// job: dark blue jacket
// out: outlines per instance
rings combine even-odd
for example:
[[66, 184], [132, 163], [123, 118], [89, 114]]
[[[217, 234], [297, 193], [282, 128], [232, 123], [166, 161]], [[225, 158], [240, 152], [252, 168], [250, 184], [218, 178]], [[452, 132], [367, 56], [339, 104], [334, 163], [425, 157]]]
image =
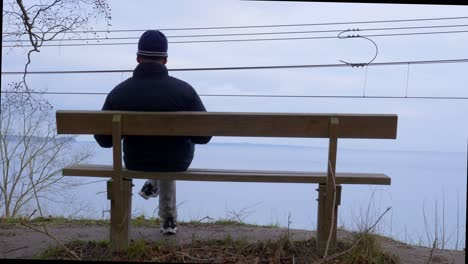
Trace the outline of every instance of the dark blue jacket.
[[[206, 111], [205, 107], [194, 89], [187, 83], [176, 78], [169, 76], [167, 68], [162, 64], [154, 62], [143, 62], [136, 67], [132, 77], [116, 86], [108, 95], [101, 110], [146, 111], [171, 112], [169, 111]], [[127, 169], [143, 171], [182, 171], [187, 169], [193, 160], [194, 152], [194, 144], [205, 144], [209, 142], [211, 137], [153, 136], [124, 136], [123, 143], [124, 162]], [[112, 147], [112, 137], [105, 135], [95, 135], [95, 139], [101, 147], [108, 148]]]

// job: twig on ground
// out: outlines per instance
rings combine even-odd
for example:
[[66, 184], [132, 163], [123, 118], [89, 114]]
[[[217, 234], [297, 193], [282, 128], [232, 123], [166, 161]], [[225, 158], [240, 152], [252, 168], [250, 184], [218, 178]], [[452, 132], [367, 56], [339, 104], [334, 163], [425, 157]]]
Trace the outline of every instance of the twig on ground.
[[100, 261], [104, 259], [110, 252], [111, 251], [111, 247], [107, 247], [104, 252], [99, 258], [98, 261]]
[[24, 249], [30, 247], [28, 246], [23, 246], [18, 248], [17, 248], [4, 252], [7, 253], [11, 253], [18, 250]]
[[74, 212], [70, 214], [69, 214], [67, 218], [71, 219], [75, 218], [75, 216], [79, 214], [79, 213], [85, 211], [83, 210], [87, 208], [90, 207], [82, 204], [84, 203], [81, 203], [79, 208]]
[[179, 254], [193, 260], [202, 261], [213, 261], [217, 259], [199, 259], [191, 256], [184, 252], [180, 251], [175, 251], [177, 252], [173, 252], [160, 257], [151, 259], [152, 263], [154, 261], [163, 260], [170, 256], [174, 255]]
[[423, 206], [422, 210], [423, 214], [424, 223], [427, 239], [428, 246], [432, 245], [430, 244], [432, 240], [432, 238], [431, 234], [429, 230], [429, 227], [427, 217], [425, 211], [425, 203], [423, 200]]
[[179, 252], [175, 252], [175, 254], [179, 254], [184, 256], [192, 260], [201, 261], [213, 261], [217, 259], [202, 259], [193, 257], [186, 253], [181, 251], [177, 251]]
[[144, 235], [139, 231], [140, 232], [138, 232], [140, 236], [147, 240], [151, 242], [155, 242], [153, 240]]
[[200, 223], [204, 220], [206, 219], [212, 221], [214, 221], [214, 219], [208, 216], [206, 216], [198, 220], [192, 222], [195, 223]]
[[28, 216], [27, 220], [30, 221], [31, 217], [37, 212], [37, 209], [36, 209]]
[[104, 221], [104, 214], [106, 213], [110, 213], [110, 210], [102, 210], [102, 217]]
[[324, 262], [329, 260], [334, 259], [345, 254], [349, 252], [357, 246], [359, 242], [363, 239], [365, 235], [372, 231], [377, 225], [383, 217], [389, 210], [390, 212], [391, 207], [388, 207], [381, 215], [371, 227], [364, 231], [361, 235], [352, 246], [348, 249], [342, 252], [338, 253], [335, 254], [326, 259], [325, 258], [313, 264], [319, 264], [324, 263]]
[[429, 264], [431, 262], [434, 251], [436, 249], [437, 243], [437, 238], [435, 238], [430, 252], [429, 259], [428, 258], [427, 264]]
[[445, 231], [445, 192], [443, 187], [442, 189], [442, 240], [442, 250], [446, 249], [445, 248], [445, 241], [446, 243], [445, 236], [446, 236]]
[[460, 217], [459, 212], [459, 192], [457, 188], [457, 216], [456, 233], [456, 237], [455, 250], [458, 250], [459, 236], [459, 221]]
[[[251, 212], [248, 212], [247, 210], [259, 205], [260, 204], [263, 202], [258, 202], [250, 206], [245, 207], [238, 211], [237, 212], [233, 210], [227, 210], [227, 219], [231, 221], [243, 222], [244, 220]], [[231, 215], [230, 217], [228, 216]]]
[[31, 175], [30, 179], [33, 184], [32, 186], [33, 192], [35, 198], [39, 213], [40, 213], [42, 226], [44, 230], [44, 231], [38, 229], [28, 225], [23, 221], [22, 220], [21, 224], [33, 230], [43, 234], [53, 239], [54, 240], [71, 255], [78, 260], [82, 260], [77, 254], [66, 246], [54, 236], [50, 234], [45, 223], [42, 211], [42, 207], [41, 207], [36, 188], [33, 182], [32, 176]]
[[329, 246], [333, 232], [335, 213], [335, 208], [334, 210], [336, 203], [336, 187], [335, 176], [332, 167], [330, 159], [328, 162], [330, 173], [331, 171], [332, 176], [334, 192], [333, 195], [333, 203], [331, 209], [332, 210], [330, 226], [329, 237], [328, 235], [326, 246], [324, 255], [323, 259], [326, 260], [328, 255]]
[[176, 254], [176, 252], [173, 252], [159, 257], [153, 258], [151, 260], [151, 262], [155, 262], [161, 260], [163, 260], [172, 255]]
[[176, 209], [180, 209], [178, 208], [183, 205], [186, 201], [187, 200], [185, 200], [181, 202], [176, 205]]
[[62, 247], [71, 255], [78, 260], [82, 260], [77, 254], [62, 243], [62, 242], [52, 235], [47, 231], [43, 231], [39, 229], [33, 227], [23, 222], [21, 224], [35, 231], [43, 234], [51, 238], [55, 241]]

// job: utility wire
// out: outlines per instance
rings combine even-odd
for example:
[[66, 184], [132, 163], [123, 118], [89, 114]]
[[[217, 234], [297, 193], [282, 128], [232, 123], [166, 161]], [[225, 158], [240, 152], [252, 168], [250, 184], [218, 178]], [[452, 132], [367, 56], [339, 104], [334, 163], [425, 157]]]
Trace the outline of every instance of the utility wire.
[[[336, 36], [322, 36], [318, 37], [299, 37], [277, 38], [266, 38], [244, 39], [236, 39], [214, 40], [200, 40], [178, 41], [169, 41], [168, 43], [174, 44], [203, 43], [210, 43], [233, 42], [240, 42], [273, 41], [296, 40], [302, 40], [325, 39], [336, 39]], [[389, 34], [385, 34], [363, 35], [360, 37], [389, 37], [402, 36], [425, 35], [443, 34], [464, 33], [468, 33], [468, 30], [461, 30], [459, 31], [450, 31], [428, 32], [399, 33]], [[72, 44], [48, 44], [40, 46], [42, 47], [55, 47], [78, 46], [80, 47], [85, 46], [110, 46], [131, 45], [135, 45], [139, 43], [135, 42], [122, 42], [120, 43], [94, 43]], [[31, 45], [1, 45], [5, 48], [10, 48], [31, 47]]]
[[[253, 66], [231, 67], [217, 67], [195, 68], [182, 68], [168, 69], [168, 71], [173, 72], [202, 71], [218, 71], [241, 70], [257, 70], [280, 69], [309, 68], [327, 68], [350, 67], [349, 65], [341, 63], [337, 64], [319, 64], [297, 65], [287, 65], [265, 66]], [[408, 61], [400, 61], [371, 63], [365, 66], [389, 66], [413, 64], [413, 65], [430, 64], [462, 63], [468, 63], [468, 58], [463, 58], [461, 59], [430, 60]], [[68, 71], [28, 71], [28, 74], [42, 74], [40, 75], [49, 74], [82, 74], [125, 73], [130, 73], [134, 70], [72, 70]], [[0, 73], [3, 75], [23, 75], [25, 71], [6, 71]]]
[[[335, 22], [315, 23], [291, 24], [262, 25], [236, 26], [231, 26], [209, 27], [192, 27], [170, 28], [156, 28], [162, 31], [171, 31], [194, 30], [204, 30], [227, 29], [234, 29], [257, 28], [265, 28], [288, 27], [318, 26], [333, 25], [362, 24], [385, 23], [415, 22], [422, 21], [434, 21], [449, 20], [468, 19], [468, 17], [441, 17], [437, 18], [429, 18], [407, 19], [382, 20], [368, 21]], [[116, 29], [114, 30], [90, 30], [82, 31], [64, 32], [69, 34], [80, 33], [100, 33], [123, 32], [143, 32], [149, 29]], [[2, 34], [26, 34], [27, 32], [20, 33], [16, 32], [6, 32]], [[54, 34], [59, 32], [48, 32]]]
[[[216, 34], [204, 34], [182, 35], [170, 35], [166, 36], [168, 39], [173, 38], [189, 38], [212, 37], [217, 37], [240, 36], [250, 36], [269, 35], [273, 35], [296, 34], [303, 34], [326, 33], [338, 33], [344, 30], [318, 30], [316, 31], [294, 31], [272, 32], [268, 32], [246, 33], [238, 33]], [[117, 40], [135, 40], [140, 38], [138, 35], [133, 37], [114, 37], [92, 38], [88, 38], [58, 39], [48, 40], [51, 41], [86, 41]], [[6, 43], [13, 42], [30, 42], [26, 38], [21, 40], [3, 40], [2, 42]], [[467, 24], [463, 26], [468, 26]]]
[[[284, 95], [262, 94], [199, 94], [199, 96], [204, 97], [237, 97], [260, 98], [333, 98], [356, 99], [429, 99], [464, 100], [468, 100], [468, 97], [456, 97], [452, 96], [448, 97], [444, 96], [380, 96], [358, 95], [304, 95]], [[108, 95], [108, 93], [102, 92], [36, 92], [32, 91], [28, 92], [24, 91], [1, 91], [0, 93], [7, 94], [23, 94], [27, 93], [31, 94], [54, 95]]]
[[[168, 41], [168, 43], [175, 44], [211, 43], [232, 42], [246, 42], [267, 41], [290, 40], [323, 39], [336, 39], [336, 36], [329, 36], [325, 37], [308, 37], [288, 38], [284, 38], [254, 39], [237, 39], [215, 40], [201, 40], [179, 41]], [[42, 47], [71, 47], [76, 46], [74, 47], [91, 46], [112, 46], [133, 45], [137, 45], [137, 42], [122, 42], [118, 43], [94, 43], [72, 44], [48, 44], [40, 46]], [[2, 47], [7, 48], [31, 47], [31, 45], [2, 45]]]
[[[169, 35], [165, 37], [169, 38], [189, 38], [212, 37], [244, 36], [274, 35], [297, 34], [304, 34], [327, 33], [336, 33], [343, 32], [343, 29], [335, 29], [331, 30], [324, 30], [302, 31], [292, 31], [270, 32], [241, 33], [215, 34], [202, 34], [180, 35]], [[376, 31], [399, 30], [424, 29], [444, 28], [465, 27], [467, 28], [468, 24], [458, 24], [456, 25], [448, 25], [426, 26], [403, 27], [377, 28], [359, 28], [359, 32], [368, 31]], [[113, 40], [135, 40], [141, 38], [138, 36], [134, 36], [130, 37], [122, 37], [82, 38], [55, 39], [47, 41], [49, 42], [77, 41], [90, 41]], [[20, 40], [3, 40], [2, 43], [26, 42], [30, 41], [26, 39], [22, 39]]]

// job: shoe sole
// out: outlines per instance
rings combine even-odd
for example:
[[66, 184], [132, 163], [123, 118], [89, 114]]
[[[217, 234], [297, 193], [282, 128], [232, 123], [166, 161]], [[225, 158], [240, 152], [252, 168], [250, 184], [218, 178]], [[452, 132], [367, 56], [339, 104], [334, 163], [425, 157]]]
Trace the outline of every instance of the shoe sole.
[[139, 193], [138, 194], [143, 198], [146, 200], [151, 199], [149, 198], [154, 198], [158, 197], [159, 193], [159, 192], [155, 194], [149, 195], [149, 196], [144, 193], [145, 192], [139, 191]]
[[161, 229], [160, 232], [164, 235], [173, 235], [177, 233], [177, 227], [173, 228]]

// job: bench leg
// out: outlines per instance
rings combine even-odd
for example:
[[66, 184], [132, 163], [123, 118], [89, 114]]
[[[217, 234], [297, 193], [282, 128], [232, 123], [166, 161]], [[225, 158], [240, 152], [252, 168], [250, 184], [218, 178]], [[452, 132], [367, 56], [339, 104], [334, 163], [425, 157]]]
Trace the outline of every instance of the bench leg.
[[[327, 191], [327, 184], [319, 184], [318, 193], [318, 203], [317, 238], [317, 252], [319, 256], [323, 257], [325, 253], [330, 230], [331, 218], [331, 212], [328, 211], [326, 195]], [[336, 249], [337, 236], [336, 232], [337, 228], [338, 208], [340, 204], [341, 200], [341, 185], [336, 185], [336, 199], [334, 208], [334, 212], [333, 231], [331, 237], [327, 254], [328, 255], [335, 253]]]
[[129, 244], [129, 228], [131, 216], [131, 201], [132, 179], [122, 179], [122, 188], [121, 197], [115, 197], [113, 194], [112, 183], [113, 185], [113, 180], [108, 181], [107, 189], [108, 197], [111, 201], [111, 208], [110, 231], [110, 237], [111, 247], [113, 252], [118, 252], [127, 251]]

